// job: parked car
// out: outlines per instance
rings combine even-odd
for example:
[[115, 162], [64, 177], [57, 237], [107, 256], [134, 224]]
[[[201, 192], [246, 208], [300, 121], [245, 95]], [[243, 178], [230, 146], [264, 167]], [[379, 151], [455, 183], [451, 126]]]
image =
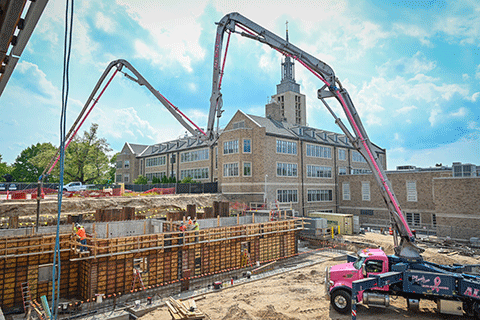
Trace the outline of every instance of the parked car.
[[11, 191], [16, 191], [17, 189], [17, 188], [16, 184], [10, 184], [8, 188], [10, 192]]
[[0, 191], [5, 191], [6, 189], [6, 184], [4, 183], [0, 183]]

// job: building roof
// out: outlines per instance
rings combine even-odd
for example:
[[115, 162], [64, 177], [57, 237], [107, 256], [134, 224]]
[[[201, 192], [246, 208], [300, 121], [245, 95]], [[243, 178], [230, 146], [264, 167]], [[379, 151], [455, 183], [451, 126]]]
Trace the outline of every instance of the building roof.
[[245, 115], [260, 126], [266, 128], [266, 134], [295, 139], [333, 145], [353, 148], [353, 145], [349, 141], [346, 135], [306, 126], [294, 125], [285, 121], [279, 121], [269, 118], [253, 115]]
[[147, 145], [135, 144], [129, 143], [127, 142], [128, 147], [129, 147], [131, 152], [134, 154], [140, 155], [148, 146]]
[[167, 153], [174, 151], [178, 151], [195, 148], [196, 147], [206, 147], [209, 145], [204, 141], [196, 138], [192, 136], [185, 136], [185, 137], [170, 141], [154, 144], [155, 145], [146, 146], [145, 150], [138, 156], [142, 157], [146, 157], [154, 155], [159, 155]]

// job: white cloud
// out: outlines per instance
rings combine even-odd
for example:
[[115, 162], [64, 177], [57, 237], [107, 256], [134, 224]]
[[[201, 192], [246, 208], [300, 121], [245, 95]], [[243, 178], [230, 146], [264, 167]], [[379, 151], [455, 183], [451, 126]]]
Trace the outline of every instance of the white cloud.
[[115, 21], [110, 18], [106, 16], [101, 12], [97, 12], [95, 18], [95, 27], [104, 31], [108, 33], [112, 33], [116, 29], [116, 25]]
[[45, 103], [51, 104], [60, 103], [61, 91], [49, 80], [44, 72], [35, 64], [31, 63], [27, 61], [22, 61], [16, 67], [16, 71], [24, 75], [23, 84], [23, 89], [30, 91], [30, 94], [32, 94], [38, 99]]
[[467, 109], [463, 107], [459, 108], [456, 112], [451, 112], [449, 115], [449, 116], [454, 117], [464, 117], [467, 113]]
[[389, 61], [378, 67], [378, 71], [382, 74], [390, 73], [397, 74], [412, 74], [421, 75], [425, 77], [424, 73], [426, 73], [436, 68], [437, 62], [428, 60], [423, 53], [417, 52], [411, 57], [403, 57], [397, 60]]
[[427, 38], [431, 37], [431, 32], [428, 31], [422, 28], [421, 26], [417, 25], [411, 25], [403, 23], [394, 23], [393, 26], [393, 30], [397, 33], [403, 34], [411, 37], [418, 38], [422, 45], [429, 47], [432, 47], [432, 42]]
[[125, 7], [131, 18], [135, 20], [142, 28], [149, 32], [154, 41], [154, 43], [137, 40], [135, 42], [136, 55], [164, 68], [171, 66], [173, 62], [179, 62], [182, 67], [189, 73], [193, 72], [192, 65], [192, 61], [200, 61], [204, 59], [205, 55], [205, 50], [199, 45], [199, 39], [202, 32], [202, 25], [198, 22], [200, 16], [204, 11], [206, 3], [202, 1], [194, 1], [170, 2], [168, 5], [164, 2], [155, 0], [133, 1], [118, 0], [117, 3]]
[[396, 114], [407, 114], [413, 111], [414, 110], [419, 109], [414, 105], [410, 105], [412, 106], [406, 106], [396, 110], [395, 111]]
[[457, 141], [450, 143], [442, 144], [437, 147], [417, 150], [406, 148], [402, 146], [398, 146], [387, 150], [388, 169], [392, 170], [396, 168], [396, 166], [409, 164], [421, 167], [431, 167], [438, 163], [445, 165], [451, 166], [453, 162], [474, 163], [478, 163], [478, 147], [480, 144], [480, 133], [476, 132], [464, 136]]
[[465, 81], [469, 80], [470, 78], [471, 77], [467, 74], [462, 74], [462, 79]]
[[475, 76], [476, 79], [480, 79], [480, 63], [478, 66], [477, 64]]
[[439, 114], [441, 114], [441, 110], [437, 109], [434, 109], [430, 111], [429, 122], [432, 127], [437, 123]]
[[468, 100], [472, 102], [476, 102], [477, 100], [480, 96], [480, 92], [476, 92], [469, 98], [465, 98]]

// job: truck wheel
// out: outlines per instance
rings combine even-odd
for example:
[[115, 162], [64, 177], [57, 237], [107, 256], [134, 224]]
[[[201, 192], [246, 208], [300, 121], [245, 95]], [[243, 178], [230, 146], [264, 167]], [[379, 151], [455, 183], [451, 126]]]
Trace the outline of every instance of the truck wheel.
[[340, 289], [333, 292], [331, 296], [331, 303], [334, 309], [338, 312], [342, 314], [348, 314], [351, 310], [351, 295], [349, 292]]
[[68, 190], [64, 188], [63, 191], [63, 192], [67, 192]]

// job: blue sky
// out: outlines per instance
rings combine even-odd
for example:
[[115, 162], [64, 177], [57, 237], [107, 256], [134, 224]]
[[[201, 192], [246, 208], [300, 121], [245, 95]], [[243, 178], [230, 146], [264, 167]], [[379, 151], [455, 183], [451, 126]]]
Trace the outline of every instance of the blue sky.
[[[241, 1], [198, 1], [119, 0], [115, 1], [76, 1], [68, 117], [68, 127], [72, 124], [106, 66], [114, 59], [127, 59], [158, 90], [202, 127], [206, 127], [211, 90], [214, 40], [217, 22], [227, 13], [236, 11], [278, 35], [285, 36], [285, 21], [289, 21], [289, 34], [291, 42], [331, 66], [344, 86], [348, 90], [372, 141], [387, 150], [388, 170], [406, 164], [427, 167], [440, 163], [447, 165], [457, 162], [480, 164], [480, 4], [476, 1]], [[0, 152], [5, 162], [12, 163], [21, 150], [38, 142], [51, 142], [58, 146], [61, 97], [64, 1], [50, 0], [0, 100]], [[122, 76], [117, 76], [96, 107], [82, 129], [88, 129], [91, 122], [99, 123], [99, 135], [105, 137], [115, 151], [119, 151], [125, 142], [151, 144], [177, 138], [186, 131], [148, 91]], [[281, 55], [264, 45], [236, 35], [231, 40], [222, 87], [225, 111], [221, 119], [221, 126], [225, 126], [238, 108], [247, 113], [264, 116], [264, 107], [280, 80]], [[307, 121], [310, 126], [341, 133], [331, 116], [316, 97], [316, 91], [323, 84], [297, 62], [296, 79], [307, 98]], [[334, 104], [336, 112], [340, 115], [340, 107]]]

